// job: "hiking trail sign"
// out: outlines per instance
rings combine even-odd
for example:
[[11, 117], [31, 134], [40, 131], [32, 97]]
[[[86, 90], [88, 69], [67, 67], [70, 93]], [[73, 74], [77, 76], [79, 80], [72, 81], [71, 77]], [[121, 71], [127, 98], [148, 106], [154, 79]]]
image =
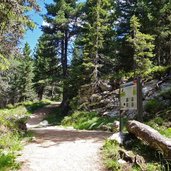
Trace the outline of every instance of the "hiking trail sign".
[[134, 81], [123, 84], [121, 84], [120, 89], [120, 110], [137, 110], [137, 82], [136, 80]]

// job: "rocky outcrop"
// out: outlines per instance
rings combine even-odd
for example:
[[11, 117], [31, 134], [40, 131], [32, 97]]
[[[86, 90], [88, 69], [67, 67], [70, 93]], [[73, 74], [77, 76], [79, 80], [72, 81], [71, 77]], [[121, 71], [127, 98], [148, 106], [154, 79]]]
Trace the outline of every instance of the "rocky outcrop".
[[96, 111], [101, 114], [104, 115], [118, 115], [119, 113], [119, 90], [112, 90], [112, 86], [108, 84], [107, 85], [107, 82], [102, 83], [102, 81], [98, 86], [98, 87], [95, 91], [92, 84], [82, 86], [82, 87], [79, 93], [79, 100], [80, 108], [92, 111]]
[[[118, 87], [118, 85], [114, 86], [108, 81], [99, 81], [99, 83], [96, 87], [92, 84], [88, 84], [81, 87], [81, 89], [79, 93], [79, 105], [81, 110], [83, 110], [96, 111], [102, 115], [117, 116], [119, 116], [119, 89], [114, 89], [114, 87]], [[171, 88], [171, 75], [168, 75], [165, 79], [157, 80], [152, 80], [145, 83], [144, 82], [143, 89], [143, 104], [145, 105], [148, 100], [156, 97], [163, 91], [169, 88]], [[124, 116], [125, 116], [131, 119], [134, 119], [136, 115], [137, 111], [135, 110], [125, 111]], [[161, 99], [166, 101], [165, 102], [170, 104], [171, 100], [165, 99]]]

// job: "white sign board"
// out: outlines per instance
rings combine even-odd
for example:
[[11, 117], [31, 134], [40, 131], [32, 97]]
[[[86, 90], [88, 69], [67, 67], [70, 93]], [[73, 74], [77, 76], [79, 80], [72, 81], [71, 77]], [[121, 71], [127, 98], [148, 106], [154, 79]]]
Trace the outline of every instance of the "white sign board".
[[135, 109], [136, 111], [137, 107], [137, 82], [135, 81], [130, 82], [125, 84], [123, 84], [119, 87], [121, 88], [120, 93], [120, 100], [121, 110], [126, 110]]

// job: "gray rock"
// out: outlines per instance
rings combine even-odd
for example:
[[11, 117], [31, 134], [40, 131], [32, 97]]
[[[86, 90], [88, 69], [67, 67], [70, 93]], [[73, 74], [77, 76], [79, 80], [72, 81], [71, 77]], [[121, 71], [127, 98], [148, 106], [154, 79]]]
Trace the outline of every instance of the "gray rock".
[[109, 91], [105, 91], [101, 94], [105, 95], [111, 93]]
[[107, 139], [118, 142], [119, 144], [123, 144], [124, 138], [124, 134], [122, 132], [119, 132], [115, 133]]
[[104, 82], [101, 82], [99, 86], [102, 91], [111, 91], [112, 90], [112, 86]]
[[120, 159], [118, 161], [119, 164], [126, 164], [128, 162], [124, 161], [126, 160]]
[[119, 131], [120, 123], [119, 121], [114, 121], [113, 124], [113, 130], [114, 132], [118, 132]]
[[115, 110], [110, 111], [106, 111], [101, 115], [105, 116], [116, 117], [119, 115], [119, 110], [117, 109]]
[[126, 111], [126, 112], [125, 116], [129, 119], [134, 119], [135, 118], [137, 114], [137, 110], [130, 110]]
[[48, 126], [48, 121], [47, 120], [44, 120], [38, 124], [41, 126]]
[[93, 102], [100, 102], [100, 101], [102, 98], [103, 97], [99, 94], [92, 94], [91, 98], [90, 96], [90, 101]]
[[169, 82], [163, 82], [165, 83], [161, 84], [161, 87], [160, 85], [162, 92], [164, 89], [164, 91], [170, 88], [171, 88], [171, 81], [167, 81]]

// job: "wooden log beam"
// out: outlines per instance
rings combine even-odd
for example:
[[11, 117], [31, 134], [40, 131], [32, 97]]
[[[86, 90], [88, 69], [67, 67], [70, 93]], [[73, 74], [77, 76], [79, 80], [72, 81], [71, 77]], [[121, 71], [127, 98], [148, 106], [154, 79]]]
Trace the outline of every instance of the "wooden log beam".
[[163, 136], [157, 131], [149, 126], [134, 120], [130, 121], [128, 121], [127, 126], [128, 133], [129, 132], [133, 134], [137, 137], [144, 141], [151, 147], [157, 149], [155, 150], [160, 150], [166, 158], [171, 159], [171, 139], [167, 138]]

